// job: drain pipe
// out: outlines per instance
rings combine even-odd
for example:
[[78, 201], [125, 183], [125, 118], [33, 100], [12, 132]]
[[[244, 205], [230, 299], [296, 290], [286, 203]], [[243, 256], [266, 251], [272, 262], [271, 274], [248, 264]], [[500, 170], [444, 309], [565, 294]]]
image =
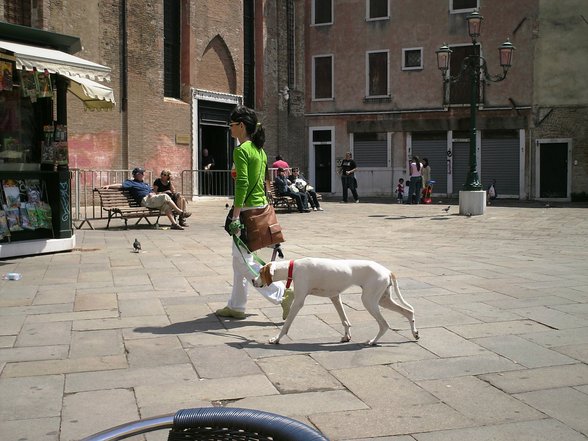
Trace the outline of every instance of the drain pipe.
[[127, 0], [121, 0], [120, 7], [120, 32], [121, 36], [120, 41], [120, 78], [121, 110], [121, 169], [129, 169], [129, 156], [128, 109], [128, 77], [127, 73], [128, 51], [127, 12]]

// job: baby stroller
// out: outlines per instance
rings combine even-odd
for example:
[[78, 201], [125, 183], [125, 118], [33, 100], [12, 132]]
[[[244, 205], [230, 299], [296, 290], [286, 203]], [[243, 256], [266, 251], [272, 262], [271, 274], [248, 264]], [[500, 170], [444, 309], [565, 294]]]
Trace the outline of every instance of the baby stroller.
[[431, 204], [432, 202], [432, 197], [431, 199], [433, 184], [436, 182], [433, 180], [429, 180], [426, 184], [422, 191], [422, 194], [421, 203], [426, 204]]

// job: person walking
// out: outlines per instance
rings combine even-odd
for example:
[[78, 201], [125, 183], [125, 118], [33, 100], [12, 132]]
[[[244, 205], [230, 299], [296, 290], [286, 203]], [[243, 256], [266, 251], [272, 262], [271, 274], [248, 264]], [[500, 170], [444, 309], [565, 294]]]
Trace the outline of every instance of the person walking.
[[[242, 143], [234, 149], [235, 191], [232, 220], [229, 226], [229, 232], [233, 235], [238, 235], [243, 227], [239, 219], [241, 211], [265, 207], [268, 203], [264, 186], [267, 164], [267, 157], [263, 147], [265, 140], [265, 131], [256, 114], [253, 110], [243, 106], [237, 106], [231, 114], [229, 123], [231, 136]], [[249, 279], [251, 279], [250, 268], [258, 272], [261, 266], [252, 255], [242, 250], [232, 241], [233, 287], [227, 306], [216, 311], [217, 316], [241, 319], [245, 318], [245, 311], [247, 303]], [[292, 290], [287, 290], [283, 282], [279, 281], [261, 288], [256, 288], [261, 295], [274, 304], [281, 304], [283, 311], [284, 320], [289, 311], [294, 295]]]
[[352, 158], [352, 152], [347, 152], [344, 159], [342, 160], [340, 168], [340, 172], [342, 185], [343, 197], [343, 203], [347, 203], [348, 199], [348, 190], [351, 190], [355, 203], [359, 203], [359, 197], [357, 191], [357, 181], [355, 177], [355, 173], [357, 166], [355, 162]]

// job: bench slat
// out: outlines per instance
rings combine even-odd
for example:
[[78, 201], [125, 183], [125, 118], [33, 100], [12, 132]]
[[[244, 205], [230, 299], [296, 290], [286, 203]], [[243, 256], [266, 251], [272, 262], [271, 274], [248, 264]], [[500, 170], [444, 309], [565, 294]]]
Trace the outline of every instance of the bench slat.
[[148, 217], [157, 217], [156, 224], [161, 214], [160, 210], [144, 207], [137, 203], [127, 190], [119, 189], [109, 189], [95, 188], [94, 190], [99, 196], [102, 209], [108, 213], [108, 219], [107, 228], [108, 230], [111, 219], [117, 217], [125, 220], [125, 229], [129, 228], [127, 221], [130, 218], [138, 218], [137, 225], [143, 218], [149, 223]]

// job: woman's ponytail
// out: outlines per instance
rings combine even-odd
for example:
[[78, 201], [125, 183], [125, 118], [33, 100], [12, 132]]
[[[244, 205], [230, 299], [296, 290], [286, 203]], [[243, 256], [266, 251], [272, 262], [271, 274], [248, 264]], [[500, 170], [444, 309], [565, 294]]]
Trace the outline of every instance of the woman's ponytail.
[[263, 123], [257, 122], [256, 127], [254, 131], [250, 136], [251, 140], [255, 146], [262, 149], [265, 143], [265, 130], [262, 124]]

